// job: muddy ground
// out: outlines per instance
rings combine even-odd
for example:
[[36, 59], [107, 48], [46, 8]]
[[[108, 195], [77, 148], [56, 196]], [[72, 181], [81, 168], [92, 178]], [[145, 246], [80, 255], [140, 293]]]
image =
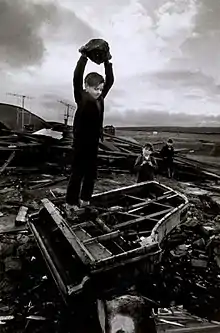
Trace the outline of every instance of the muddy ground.
[[[30, 212], [35, 210], [39, 207], [40, 199], [46, 197], [51, 198], [65, 194], [67, 179], [60, 182], [50, 187], [36, 188], [38, 176], [34, 174], [30, 175], [3, 176], [0, 183], [0, 300], [0, 322], [0, 332], [14, 333], [27, 332], [68, 332], [65, 326], [65, 316], [66, 310], [57, 294], [57, 290], [49, 274], [39, 251], [30, 232], [22, 227], [15, 230], [14, 223], [19, 207], [24, 204], [28, 206]], [[158, 176], [158, 180], [188, 195], [191, 204], [190, 211], [191, 217], [200, 225], [204, 225], [218, 230], [220, 210], [214, 211], [199, 199], [200, 191], [197, 184], [195, 188], [186, 182], [179, 182]], [[197, 154], [207, 162], [219, 164], [219, 156], [214, 156], [213, 150], [219, 140], [219, 136], [204, 135], [199, 138], [195, 135], [172, 133], [171, 137], [175, 139], [177, 147], [186, 147], [197, 151], [192, 155], [195, 159]], [[122, 186], [126, 186], [136, 182], [135, 175], [100, 174], [94, 192], [100, 192]], [[116, 134], [133, 137], [142, 143], [148, 141], [155, 143], [159, 143], [170, 136], [169, 133], [161, 133], [155, 136], [151, 133], [135, 132], [118, 133]], [[39, 175], [40, 179], [44, 178], [45, 180], [55, 177], [50, 175]], [[88, 333], [96, 331], [96, 327], [90, 327]], [[218, 308], [215, 312], [215, 319], [218, 318]], [[215, 266], [215, 272], [218, 271], [218, 266]], [[15, 320], [9, 317], [4, 316], [13, 316]]]

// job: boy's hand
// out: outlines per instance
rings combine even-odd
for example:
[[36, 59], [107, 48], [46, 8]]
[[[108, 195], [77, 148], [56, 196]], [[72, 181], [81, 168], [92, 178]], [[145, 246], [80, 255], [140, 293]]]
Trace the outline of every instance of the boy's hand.
[[105, 59], [104, 63], [108, 63], [112, 58], [112, 56], [110, 52], [107, 52], [106, 57], [106, 61]]
[[82, 46], [79, 50], [79, 51], [82, 55], [83, 56], [87, 58], [85, 47], [86, 46]]

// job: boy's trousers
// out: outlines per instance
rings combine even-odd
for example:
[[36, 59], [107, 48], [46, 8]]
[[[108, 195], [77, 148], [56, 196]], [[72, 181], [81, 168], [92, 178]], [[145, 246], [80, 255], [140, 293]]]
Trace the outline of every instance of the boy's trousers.
[[168, 178], [172, 178], [173, 177], [174, 169], [174, 165], [173, 160], [164, 160], [164, 169], [167, 174]]
[[98, 146], [94, 146], [86, 147], [80, 146], [75, 148], [73, 154], [73, 159], [71, 169], [71, 174], [68, 185], [67, 189], [66, 198], [66, 202], [71, 205], [78, 205], [80, 199], [86, 201], [90, 201], [91, 197], [93, 193], [95, 181], [97, 176], [97, 164]]
[[154, 172], [150, 173], [146, 175], [146, 174], [144, 175], [140, 173], [138, 173], [137, 182], [138, 183], [147, 181], [151, 181], [154, 180], [154, 173], [152, 173]]

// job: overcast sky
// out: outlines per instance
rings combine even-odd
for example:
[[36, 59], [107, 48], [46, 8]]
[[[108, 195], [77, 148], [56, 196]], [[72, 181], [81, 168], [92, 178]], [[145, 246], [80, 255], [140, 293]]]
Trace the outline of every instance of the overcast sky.
[[[73, 103], [72, 88], [72, 74], [79, 55], [78, 48], [92, 38], [105, 38], [110, 44], [115, 75], [115, 85], [106, 100], [106, 120], [126, 125], [131, 122], [144, 125], [148, 124], [147, 112], [160, 116], [168, 112], [191, 115], [198, 115], [202, 123], [206, 116], [220, 116], [220, 56], [220, 0], [212, 0], [76, 0], [0, 0], [0, 102], [20, 103], [19, 99], [5, 94], [8, 92], [28, 95], [35, 98], [24, 102], [27, 108], [48, 120], [63, 120], [64, 107], [57, 100]], [[103, 73], [103, 67], [89, 63], [86, 72], [93, 70]]]

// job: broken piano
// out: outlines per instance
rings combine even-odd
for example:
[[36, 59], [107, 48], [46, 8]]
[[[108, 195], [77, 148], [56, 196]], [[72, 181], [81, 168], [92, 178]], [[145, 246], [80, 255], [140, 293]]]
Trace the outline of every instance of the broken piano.
[[55, 282], [66, 303], [71, 302], [82, 294], [93, 295], [98, 299], [105, 299], [120, 292], [124, 292], [154, 270], [155, 264], [159, 262], [161, 251], [160, 245], [166, 235], [175, 227], [187, 218], [188, 200], [184, 195], [166, 186], [155, 181], [149, 181], [93, 195], [92, 200], [92, 210], [85, 210], [75, 219], [70, 221], [65, 218], [64, 208], [61, 204], [57, 206], [48, 199], [43, 199], [41, 211], [29, 217], [29, 225]]

